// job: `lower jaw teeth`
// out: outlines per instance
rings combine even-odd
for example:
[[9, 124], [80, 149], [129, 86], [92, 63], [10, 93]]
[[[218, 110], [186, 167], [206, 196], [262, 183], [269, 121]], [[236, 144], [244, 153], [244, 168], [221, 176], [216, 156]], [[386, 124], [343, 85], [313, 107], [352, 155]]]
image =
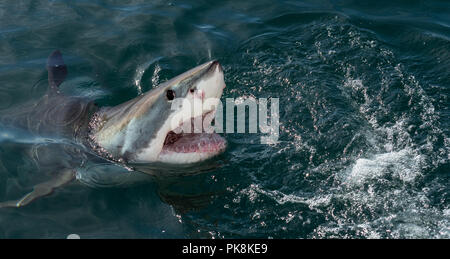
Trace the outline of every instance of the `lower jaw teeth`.
[[188, 134], [176, 135], [173, 133], [169, 133], [164, 144], [165, 152], [184, 153], [194, 153], [198, 152], [203, 153], [220, 151], [221, 149], [225, 148], [225, 144], [223, 140], [219, 135], [215, 134]]

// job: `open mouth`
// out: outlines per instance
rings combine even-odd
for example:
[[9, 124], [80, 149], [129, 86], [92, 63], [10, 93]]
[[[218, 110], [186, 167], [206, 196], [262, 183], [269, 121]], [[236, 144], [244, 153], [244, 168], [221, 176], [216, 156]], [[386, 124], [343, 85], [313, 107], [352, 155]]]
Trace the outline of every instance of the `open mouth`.
[[226, 146], [224, 138], [215, 133], [181, 133], [177, 134], [172, 131], [168, 133], [168, 134], [164, 143], [162, 153], [214, 153], [222, 151]]
[[[216, 133], [207, 133], [203, 132], [199, 133], [185, 133], [180, 130], [182, 129], [186, 129], [186, 123], [188, 123], [187, 127], [192, 127], [190, 132], [194, 132], [194, 125], [195, 119], [191, 117], [191, 120], [186, 122], [181, 125], [176, 129], [168, 133], [165, 139], [161, 153], [161, 154], [176, 153], [206, 153], [213, 154], [218, 153], [222, 151], [226, 148], [226, 143], [225, 139]], [[209, 115], [207, 114], [202, 116], [201, 122]], [[180, 132], [182, 133], [175, 133]]]

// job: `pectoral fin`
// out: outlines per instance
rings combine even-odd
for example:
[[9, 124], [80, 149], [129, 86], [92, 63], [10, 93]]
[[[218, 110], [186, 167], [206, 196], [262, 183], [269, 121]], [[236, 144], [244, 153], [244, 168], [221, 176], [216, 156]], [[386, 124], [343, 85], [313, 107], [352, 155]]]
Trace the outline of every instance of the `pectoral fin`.
[[66, 169], [57, 174], [57, 176], [49, 181], [41, 183], [37, 185], [33, 188], [33, 191], [24, 196], [22, 199], [14, 201], [6, 201], [0, 203], [0, 208], [11, 207], [19, 207], [24, 206], [28, 204], [36, 199], [47, 195], [51, 193], [56, 188], [60, 187], [65, 184], [69, 182], [75, 178], [75, 173], [73, 169]]

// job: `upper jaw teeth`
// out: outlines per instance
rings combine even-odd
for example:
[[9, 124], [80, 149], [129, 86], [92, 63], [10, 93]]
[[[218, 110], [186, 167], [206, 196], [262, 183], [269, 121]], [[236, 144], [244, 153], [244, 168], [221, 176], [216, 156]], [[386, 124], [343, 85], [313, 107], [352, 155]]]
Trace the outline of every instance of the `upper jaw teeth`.
[[[208, 127], [212, 123], [215, 117], [215, 110], [211, 110], [213, 111], [204, 112], [201, 116], [196, 117], [192, 117], [179, 123], [178, 127], [175, 128], [168, 132], [168, 133], [173, 132], [177, 134], [184, 133], [204, 133], [202, 132], [212, 133], [213, 130]], [[204, 128], [204, 126], [205, 126], [209, 128]]]
[[[211, 125], [211, 123], [214, 119], [216, 110], [212, 110], [205, 112], [200, 116], [196, 117], [192, 117], [189, 119], [179, 123], [179, 126], [173, 129], [167, 133], [163, 145], [170, 145], [176, 142], [183, 137], [183, 134], [207, 133], [212, 133], [215, 131], [212, 129], [204, 129], [203, 127], [205, 122], [210, 123], [205, 126]], [[203, 139], [202, 142], [198, 144], [199, 148], [202, 144], [204, 146], [206, 142]]]

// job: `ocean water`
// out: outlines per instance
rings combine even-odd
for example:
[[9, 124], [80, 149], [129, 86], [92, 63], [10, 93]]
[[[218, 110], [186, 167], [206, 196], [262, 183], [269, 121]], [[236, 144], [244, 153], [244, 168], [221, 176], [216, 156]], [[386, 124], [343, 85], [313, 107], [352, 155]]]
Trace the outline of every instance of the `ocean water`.
[[[449, 138], [450, 46], [450, 2], [445, 0], [375, 1], [338, 0], [268, 1], [138, 1], [19, 1], [0, 1], [0, 118], [28, 102], [37, 100], [44, 95], [47, 85], [46, 58], [55, 48], [62, 51], [70, 73], [60, 89], [66, 94], [96, 99], [100, 105], [116, 105], [139, 95], [189, 68], [212, 59], [218, 59], [224, 68], [226, 88], [222, 97], [243, 100], [251, 98], [279, 98], [279, 142], [271, 145], [259, 144], [260, 134], [222, 134], [228, 142], [227, 152], [207, 163], [215, 166], [198, 174], [158, 178], [127, 186], [93, 188], [76, 181], [25, 207], [0, 209], [0, 238], [65, 238], [72, 233], [84, 238], [443, 238], [450, 238]], [[68, 143], [58, 140], [42, 143], [19, 130], [2, 134], [0, 145], [0, 201], [16, 199], [32, 189], [35, 180], [55, 160], [64, 159], [58, 148]]]

